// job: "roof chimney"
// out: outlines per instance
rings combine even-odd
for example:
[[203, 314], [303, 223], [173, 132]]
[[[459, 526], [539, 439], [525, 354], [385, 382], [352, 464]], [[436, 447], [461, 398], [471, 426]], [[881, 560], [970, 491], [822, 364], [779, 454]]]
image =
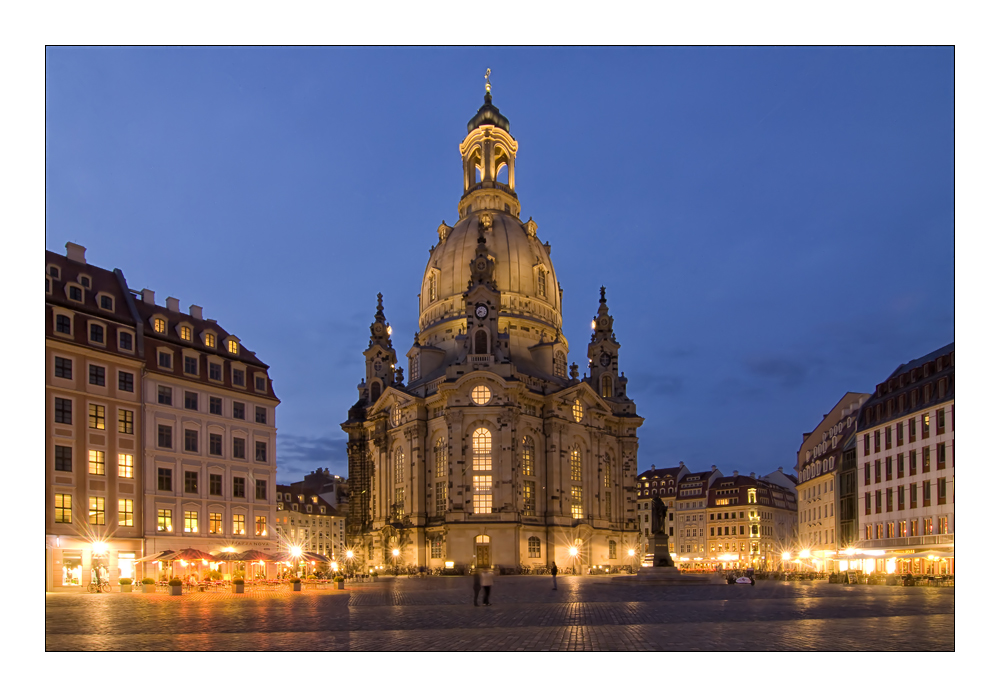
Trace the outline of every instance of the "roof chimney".
[[749, 476], [752, 478], [755, 478], [755, 472], [751, 472]]
[[711, 470], [713, 472], [717, 471], [717, 467], [714, 465], [712, 465]]
[[784, 467], [780, 466], [777, 468], [779, 473], [783, 473], [783, 468]]
[[682, 461], [680, 461], [679, 464], [680, 467], [684, 467], [684, 462]]
[[179, 312], [179, 301], [177, 298], [169, 297], [166, 300], [166, 306], [168, 310], [175, 312]]
[[75, 243], [67, 242], [65, 246], [67, 251], [66, 257], [72, 261], [77, 262], [82, 264], [86, 264], [85, 256], [86, 248]]
[[189, 308], [189, 313], [194, 319], [201, 320], [203, 319], [202, 312], [203, 308], [199, 306], [192, 304]]
[[738, 469], [733, 471], [733, 476], [736, 477], [739, 475]]
[[151, 305], [155, 305], [155, 295], [153, 290], [146, 289], [144, 288], [141, 292], [141, 298], [143, 302]]
[[655, 471], [655, 464], [653, 465], [651, 465], [651, 471]]

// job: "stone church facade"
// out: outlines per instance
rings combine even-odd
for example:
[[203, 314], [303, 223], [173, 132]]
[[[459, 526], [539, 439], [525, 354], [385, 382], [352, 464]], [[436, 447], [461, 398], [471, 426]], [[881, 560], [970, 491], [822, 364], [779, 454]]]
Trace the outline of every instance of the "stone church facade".
[[380, 294], [365, 356], [365, 379], [342, 427], [348, 435], [349, 483], [348, 544], [362, 566], [488, 567], [511, 571], [519, 568], [627, 566], [638, 543], [635, 484], [639, 427], [644, 423], [628, 393], [603, 287], [588, 348], [589, 372], [581, 378], [576, 365], [567, 366], [568, 343], [562, 332], [562, 293], [550, 255], [550, 244], [539, 241], [534, 220], [522, 221], [514, 182], [518, 144], [510, 134], [510, 123], [493, 105], [488, 85], [484, 104], [470, 122], [461, 149], [464, 184], [456, 225], [441, 224], [423, 276], [419, 299], [419, 329], [407, 354], [409, 373], [406, 381], [393, 345]]

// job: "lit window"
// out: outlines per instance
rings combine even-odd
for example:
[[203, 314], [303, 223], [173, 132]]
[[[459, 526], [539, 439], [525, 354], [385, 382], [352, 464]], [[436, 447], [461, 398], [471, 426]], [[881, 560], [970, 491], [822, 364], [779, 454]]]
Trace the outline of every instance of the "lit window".
[[473, 434], [473, 470], [488, 470], [492, 469], [491, 453], [491, 433], [485, 428], [477, 428]]
[[528, 538], [528, 554], [529, 558], [540, 558], [541, 554], [540, 538], [533, 536]]
[[124, 453], [119, 453], [118, 458], [118, 476], [122, 478], [133, 478], [134, 474], [133, 461], [133, 455]]
[[534, 462], [535, 456], [533, 439], [529, 436], [524, 436], [522, 440], [522, 475], [527, 477], [534, 476]]
[[608, 558], [611, 559], [617, 559], [617, 544], [615, 540], [609, 541], [609, 545]]
[[227, 347], [229, 352], [233, 354], [238, 354], [239, 350], [239, 345], [237, 341], [233, 339], [229, 339], [227, 343]]
[[57, 494], [55, 496], [55, 523], [72, 523], [72, 494]]
[[153, 322], [154, 331], [161, 334], [166, 332], [166, 324], [165, 320], [159, 318], [155, 318]]
[[473, 402], [478, 405], [486, 405], [490, 400], [492, 395], [490, 389], [482, 384], [473, 388], [471, 396]]
[[574, 419], [578, 423], [582, 421], [583, 415], [583, 409], [581, 404], [578, 399], [574, 401], [572, 410]]
[[89, 523], [93, 525], [105, 525], [105, 497], [89, 497]]
[[535, 515], [535, 481], [524, 481], [522, 484], [524, 514], [529, 515]]
[[171, 509], [158, 509], [157, 516], [157, 531], [164, 532], [172, 532], [172, 513]]
[[401, 420], [401, 408], [399, 404], [395, 403], [391, 408], [390, 414], [390, 418], [392, 426], [398, 426]]
[[435, 494], [436, 512], [439, 516], [444, 514], [447, 510], [446, 486], [447, 482], [441, 481], [435, 483]]
[[561, 352], [556, 352], [554, 362], [555, 360], [555, 376], [565, 378], [567, 373], [566, 372], [567, 367], [565, 354]]
[[101, 405], [89, 404], [89, 425], [90, 429], [105, 430], [105, 407]]
[[436, 537], [431, 540], [431, 558], [436, 559], [442, 558], [442, 541], [440, 537]]
[[245, 514], [233, 514], [233, 529], [232, 534], [237, 535], [246, 535], [245, 526]]
[[583, 490], [582, 486], [571, 486], [571, 514], [574, 519], [583, 519], [583, 508], [582, 504], [583, 494]]
[[397, 448], [394, 460], [394, 484], [402, 484], [404, 480], [404, 456], [402, 448]]
[[486, 514], [492, 512], [492, 475], [473, 475], [473, 495], [474, 513], [479, 514]]
[[434, 447], [436, 468], [435, 475], [437, 477], [444, 477], [447, 473], [447, 452], [444, 440], [443, 438], [438, 438]]
[[222, 534], [222, 513], [213, 512], [209, 514], [209, 534]]
[[184, 511], [184, 532], [189, 533], [198, 533], [198, 513], [194, 511]]
[[575, 445], [570, 455], [570, 478], [574, 481], [582, 481], [582, 460], [580, 450]]
[[187, 341], [191, 341], [192, 337], [192, 332], [191, 328], [183, 325], [180, 329], [180, 335], [181, 339]]
[[262, 537], [267, 535], [267, 531], [266, 516], [255, 516], [255, 536]]

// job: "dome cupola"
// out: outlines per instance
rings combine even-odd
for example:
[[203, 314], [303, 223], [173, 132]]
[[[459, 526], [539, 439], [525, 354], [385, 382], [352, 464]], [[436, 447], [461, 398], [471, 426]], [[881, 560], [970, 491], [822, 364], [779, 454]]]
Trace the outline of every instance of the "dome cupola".
[[464, 218], [477, 211], [488, 210], [502, 211], [519, 218], [520, 206], [515, 190], [515, 161], [518, 144], [509, 132], [510, 123], [492, 103], [492, 95], [488, 68], [485, 103], [468, 123], [468, 134], [460, 146], [463, 165], [463, 195], [459, 203], [459, 217]]
[[483, 125], [492, 125], [502, 129], [510, 133], [510, 123], [492, 103], [491, 91], [487, 91], [485, 95], [484, 104], [473, 118], [467, 123], [468, 133], [471, 133], [479, 127]]

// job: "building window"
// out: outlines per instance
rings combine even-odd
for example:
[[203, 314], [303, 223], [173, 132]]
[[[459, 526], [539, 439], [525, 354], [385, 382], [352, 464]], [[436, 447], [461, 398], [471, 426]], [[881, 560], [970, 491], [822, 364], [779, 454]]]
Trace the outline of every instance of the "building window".
[[184, 533], [198, 533], [198, 514], [194, 511], [184, 511]]
[[123, 331], [119, 330], [119, 345], [120, 349], [128, 351], [133, 351], [133, 338], [131, 334]]
[[485, 428], [477, 428], [473, 434], [473, 470], [492, 470], [492, 438], [490, 432]]
[[608, 559], [617, 559], [617, 542], [610, 539], [608, 549]]
[[222, 416], [222, 399], [218, 397], [210, 397], [209, 410], [211, 414], [218, 415]]
[[546, 298], [546, 275], [545, 270], [540, 268], [537, 273], [537, 293], [538, 297], [542, 298]]
[[232, 535], [245, 535], [245, 514], [233, 514], [233, 526]]
[[881, 469], [882, 463], [880, 459], [876, 459], [874, 467], [875, 479], [875, 483], [880, 483], [882, 479], [881, 473]]
[[[222, 496], [222, 474], [209, 474], [209, 495], [214, 496]], [[221, 517], [220, 519], [220, 525], [221, 523]]]
[[241, 402], [237, 402], [233, 401], [233, 419], [245, 420], [245, 404]]
[[159, 367], [166, 369], [172, 369], [172, 353], [161, 351], [158, 354], [158, 363]]
[[246, 498], [245, 487], [245, 477], [234, 477], [233, 482], [233, 498]]
[[891, 438], [892, 434], [892, 430], [891, 426], [885, 426], [885, 446], [886, 450], [891, 449], [892, 445]]
[[134, 477], [134, 473], [133, 454], [119, 453], [118, 458], [118, 476], [121, 478], [126, 478], [130, 479]]
[[198, 371], [198, 361], [196, 357], [184, 356], [184, 371], [186, 374], [197, 375]]
[[72, 494], [59, 494], [58, 492], [55, 496], [55, 523], [72, 523]]
[[90, 341], [94, 343], [103, 344], [104, 342], [104, 328], [100, 325], [94, 324], [90, 324]]
[[266, 378], [260, 374], [255, 377], [255, 389], [262, 392], [266, 390]]
[[234, 369], [232, 374], [233, 378], [233, 385], [241, 387], [245, 386], [245, 372], [241, 370]]
[[866, 516], [871, 514], [871, 492], [865, 492], [865, 512]]
[[158, 447], [163, 448], [172, 448], [172, 427], [168, 425], [158, 425], [157, 429], [158, 441]]
[[255, 537], [262, 537], [267, 535], [267, 531], [266, 516], [255, 516]]
[[565, 378], [567, 373], [566, 372], [567, 367], [565, 354], [561, 352], [557, 351], [554, 358], [555, 368], [555, 376]]
[[936, 434], [940, 435], [945, 432], [945, 409], [940, 409], [936, 411]]
[[492, 475], [473, 475], [473, 512], [477, 514], [486, 514], [492, 512]]
[[180, 336], [182, 340], [187, 341], [192, 341], [192, 331], [190, 327], [184, 326], [180, 326]]
[[101, 386], [105, 386], [105, 369], [99, 366], [91, 365], [89, 367], [89, 383], [92, 385]]
[[881, 431], [877, 429], [874, 433], [874, 452], [879, 453], [881, 449]]
[[925, 480], [923, 483], [923, 506], [926, 507], [931, 505], [931, 484], [930, 480]]
[[63, 446], [55, 445], [55, 470], [59, 471], [72, 472], [72, 447], [68, 446]]
[[901, 453], [896, 456], [896, 470], [897, 478], [901, 478], [905, 476], [904, 455]]
[[527, 515], [536, 515], [535, 481], [526, 480], [522, 482], [524, 514]]
[[166, 324], [165, 320], [156, 317], [153, 321], [153, 328], [156, 333], [161, 333], [161, 334], [166, 332]]
[[198, 472], [186, 471], [184, 473], [184, 492], [188, 494], [198, 494]]
[[71, 425], [72, 423], [72, 401], [68, 399], [57, 398], [54, 401], [54, 419], [56, 423], [61, 423]]
[[265, 442], [255, 441], [255, 460], [258, 462], [267, 462], [267, 449], [268, 444]]
[[928, 438], [930, 434], [930, 415], [925, 413], [922, 417], [922, 439]]
[[871, 463], [866, 462], [864, 468], [864, 481], [865, 485], [870, 485], [871, 481]]
[[606, 374], [602, 376], [601, 385], [601, 396], [604, 398], [608, 398], [612, 397], [612, 379], [610, 375]]
[[917, 474], [917, 456], [915, 450], [911, 450], [909, 453], [909, 464], [910, 462], [909, 473], [911, 477]]
[[209, 534], [222, 534], [223, 530], [222, 513], [214, 512], [209, 512]]
[[168, 468], [158, 468], [158, 491], [172, 491], [172, 470]]
[[947, 503], [946, 493], [947, 493], [946, 489], [947, 485], [946, 482], [946, 478], [938, 478], [938, 499], [937, 501], [938, 505], [943, 505]]
[[886, 489], [886, 512], [892, 512], [893, 508], [893, 491], [891, 487]]
[[68, 335], [72, 333], [70, 318], [64, 315], [56, 315], [56, 331], [59, 333], [63, 333]]
[[221, 364], [213, 363], [209, 363], [209, 377], [211, 380], [220, 381], [222, 380], [222, 368]]
[[434, 537], [431, 541], [431, 559], [442, 559], [442, 542], [440, 537]]
[[238, 459], [246, 459], [245, 448], [245, 439], [236, 437], [234, 437], [233, 442], [233, 458]]
[[577, 423], [581, 423], [583, 416], [583, 409], [579, 399], [576, 399], [573, 404], [572, 411], [574, 419]]
[[126, 392], [134, 392], [134, 377], [132, 373], [121, 371], [118, 372], [118, 390]]
[[210, 348], [214, 348], [216, 345], [216, 339], [215, 335], [207, 331], [204, 335], [204, 342], [206, 347]]
[[186, 409], [193, 410], [198, 410], [198, 394], [194, 392], [185, 391], [184, 396], [184, 405]]
[[172, 532], [172, 509], [158, 509], [157, 514], [157, 531], [162, 532]]
[[926, 473], [930, 471], [930, 447], [924, 447], [923, 450], [922, 473]]
[[60, 271], [59, 267], [55, 266], [49, 266], [49, 274], [53, 279], [58, 280], [60, 279]]
[[166, 405], [172, 405], [172, 388], [160, 385], [157, 389], [157, 400], [159, 404]]
[[93, 525], [105, 525], [105, 497], [93, 497], [89, 497], [89, 523]]
[[528, 538], [528, 554], [529, 558], [540, 558], [541, 554], [540, 538], [533, 536]]
[[233, 339], [229, 339], [227, 343], [227, 348], [230, 354], [238, 354], [239, 350], [239, 345], [237, 341]]
[[571, 514], [574, 519], [583, 519], [583, 508], [582, 504], [583, 494], [583, 486], [571, 486]]
[[521, 457], [522, 471], [522, 476], [529, 477], [534, 476], [534, 470], [535, 450], [533, 438], [525, 435], [522, 439], [522, 453]]
[[938, 528], [939, 534], [943, 535], [948, 534], [948, 516], [944, 516], [938, 518]]
[[582, 481], [582, 460], [580, 451], [578, 447], [574, 446], [570, 454], [570, 479], [573, 481]]
[[255, 422], [261, 424], [267, 424], [267, 412], [265, 407], [256, 406], [255, 409]]
[[222, 434], [211, 433], [209, 436], [209, 455], [222, 456]]
[[255, 480], [255, 500], [260, 501], [267, 501], [267, 480]]
[[72, 379], [72, 360], [70, 359], [59, 357], [55, 357], [55, 377], [67, 379]]
[[105, 407], [101, 405], [90, 404], [88, 417], [89, 421], [89, 429], [105, 430]]
[[946, 465], [946, 444], [942, 442], [938, 444], [937, 461], [937, 470], [945, 469]]
[[197, 430], [185, 429], [184, 434], [184, 450], [190, 452], [198, 452], [198, 434]]
[[435, 458], [435, 476], [440, 478], [447, 476], [447, 451], [443, 438], [438, 438], [436, 442], [434, 450]]
[[438, 516], [443, 515], [447, 510], [447, 500], [446, 495], [447, 491], [446, 487], [447, 483], [443, 481], [435, 482], [435, 509]]

